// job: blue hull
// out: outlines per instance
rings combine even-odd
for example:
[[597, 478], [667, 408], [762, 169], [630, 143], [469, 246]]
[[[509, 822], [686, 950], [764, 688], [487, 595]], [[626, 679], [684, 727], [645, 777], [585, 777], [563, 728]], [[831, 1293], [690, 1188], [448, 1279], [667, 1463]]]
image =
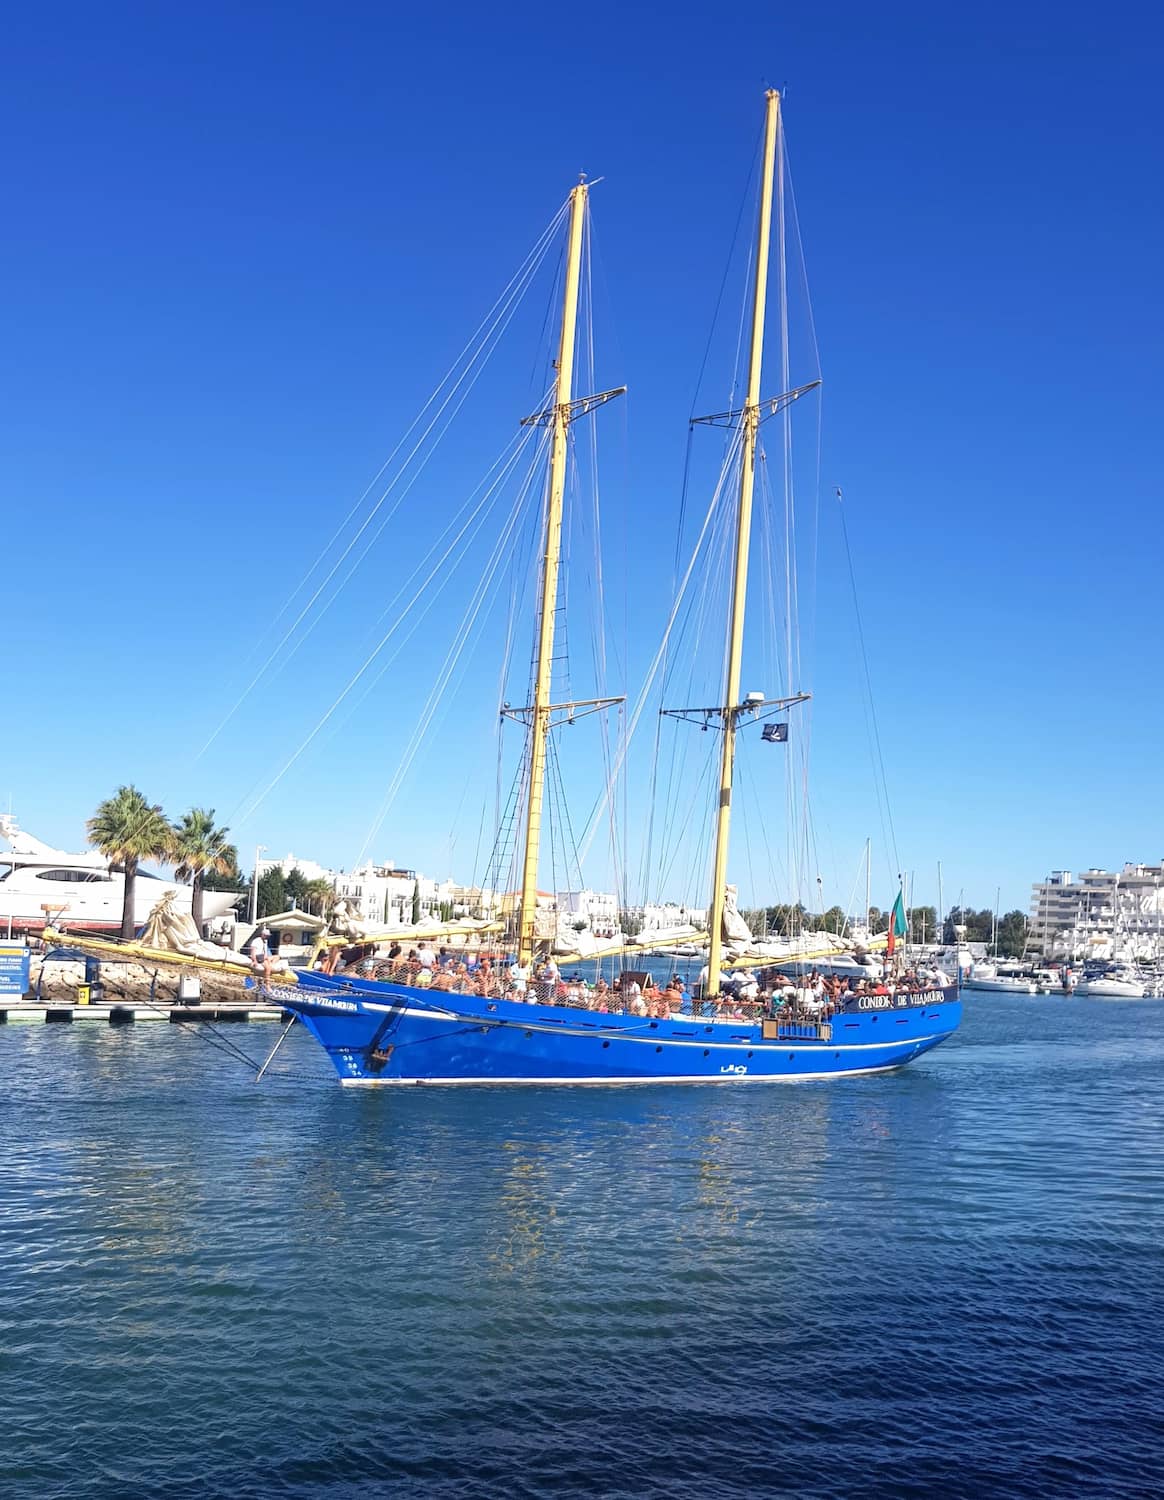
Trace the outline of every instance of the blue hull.
[[323, 1046], [343, 1084], [594, 1083], [793, 1081], [898, 1068], [946, 1039], [960, 1023], [962, 1006], [955, 990], [940, 990], [863, 1004], [877, 1008], [844, 1010], [822, 1026], [705, 1019], [679, 1016], [664, 1020], [431, 991], [393, 983], [332, 977], [301, 970], [296, 988], [278, 991], [279, 1003], [296, 1014]]

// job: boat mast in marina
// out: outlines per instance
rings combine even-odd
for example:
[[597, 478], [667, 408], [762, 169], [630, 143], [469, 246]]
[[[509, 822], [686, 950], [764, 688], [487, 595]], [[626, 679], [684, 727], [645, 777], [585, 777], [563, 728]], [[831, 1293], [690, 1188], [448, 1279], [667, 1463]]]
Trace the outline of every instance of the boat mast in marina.
[[526, 724], [529, 730], [529, 768], [517, 942], [518, 963], [529, 965], [537, 942], [536, 918], [539, 853], [544, 800], [547, 741], [555, 712], [563, 712], [570, 719], [621, 701], [618, 697], [563, 704], [552, 704], [552, 668], [561, 553], [561, 537], [570, 425], [572, 420], [626, 390], [621, 388], [573, 400], [572, 391], [584, 228], [589, 186], [584, 180], [571, 191], [562, 315], [553, 403], [547, 410], [525, 419], [525, 424], [551, 424], [552, 436], [545, 518], [533, 701], [529, 708], [502, 711]]
[[761, 403], [761, 385], [774, 183], [780, 123], [780, 95], [775, 89], [767, 91], [764, 147], [753, 297], [751, 338], [745, 405], [739, 410], [696, 420], [702, 424], [742, 426], [741, 463], [732, 592], [729, 619], [725, 699], [722, 706], [704, 710], [664, 710], [678, 718], [701, 714], [721, 720], [722, 737], [711, 898], [708, 917], [709, 949], [707, 995], [716, 996], [720, 989], [736, 735], [741, 719], [806, 701], [808, 693], [770, 700], [753, 692], [741, 703], [740, 691], [756, 458], [762, 406], [770, 416], [819, 384], [819, 380]]

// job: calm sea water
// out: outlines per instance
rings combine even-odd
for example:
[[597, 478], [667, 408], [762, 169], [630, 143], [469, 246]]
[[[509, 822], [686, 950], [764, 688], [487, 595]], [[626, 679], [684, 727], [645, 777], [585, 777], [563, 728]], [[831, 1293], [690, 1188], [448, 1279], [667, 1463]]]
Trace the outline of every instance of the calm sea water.
[[[0, 1494], [65, 1497], [484, 1495], [1141, 1496], [1161, 1493], [1164, 1451], [1164, 1005], [976, 996], [959, 1038], [899, 1074], [824, 1084], [712, 1088], [349, 1091], [339, 1088], [306, 1037], [294, 1031], [274, 1073], [258, 1087], [234, 1063], [175, 1027], [10, 1026], [0, 1031], [4, 1126], [0, 1173]], [[275, 1038], [274, 1028], [236, 1028], [229, 1034], [258, 1056]]]

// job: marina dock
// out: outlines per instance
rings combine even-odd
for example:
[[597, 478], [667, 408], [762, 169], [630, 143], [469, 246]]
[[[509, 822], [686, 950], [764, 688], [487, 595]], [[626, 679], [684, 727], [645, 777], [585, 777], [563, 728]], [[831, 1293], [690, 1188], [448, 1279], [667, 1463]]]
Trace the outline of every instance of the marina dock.
[[39, 1002], [14, 1001], [0, 1004], [0, 1024], [99, 1022], [112, 1025], [130, 1024], [147, 1021], [180, 1023], [238, 1023], [288, 1020], [289, 1016], [278, 1007], [241, 1003], [190, 1005], [130, 1000], [114, 1003], [86, 1004], [43, 1000]]

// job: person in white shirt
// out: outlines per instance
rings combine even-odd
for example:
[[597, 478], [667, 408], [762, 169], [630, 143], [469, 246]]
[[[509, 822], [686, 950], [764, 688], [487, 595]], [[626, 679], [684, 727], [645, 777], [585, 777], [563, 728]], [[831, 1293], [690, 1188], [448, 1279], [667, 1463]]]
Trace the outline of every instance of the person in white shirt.
[[422, 943], [417, 952], [417, 956], [423, 968], [431, 970], [436, 965], [436, 954], [429, 943]]
[[529, 966], [521, 964], [518, 960], [510, 966], [509, 975], [513, 987], [523, 999], [527, 990], [530, 974]]
[[273, 959], [267, 940], [270, 935], [268, 929], [264, 928], [261, 934], [256, 934], [249, 946], [249, 954], [252, 965], [256, 970], [261, 970], [264, 983], [270, 983]]

